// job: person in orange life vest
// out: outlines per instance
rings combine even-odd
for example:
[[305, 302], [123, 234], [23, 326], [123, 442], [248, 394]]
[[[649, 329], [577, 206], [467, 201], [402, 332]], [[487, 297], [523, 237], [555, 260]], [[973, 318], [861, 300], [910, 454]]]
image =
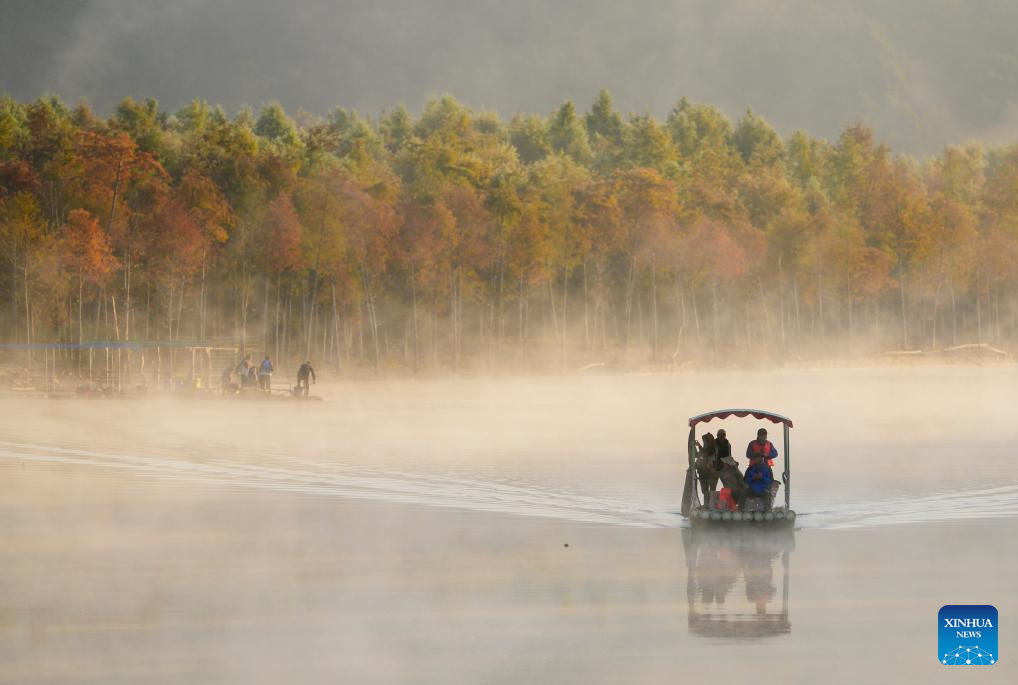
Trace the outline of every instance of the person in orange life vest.
[[778, 452], [772, 443], [767, 440], [767, 430], [762, 428], [757, 431], [757, 438], [749, 443], [746, 450], [746, 456], [752, 464], [753, 459], [758, 457], [765, 459], [768, 466], [773, 466], [774, 459], [778, 457]]

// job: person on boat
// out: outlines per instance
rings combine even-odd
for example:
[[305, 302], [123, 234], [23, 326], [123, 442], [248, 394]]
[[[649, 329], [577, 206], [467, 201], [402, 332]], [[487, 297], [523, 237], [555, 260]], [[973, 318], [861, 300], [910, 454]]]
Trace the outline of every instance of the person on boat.
[[[297, 394], [303, 394], [306, 398], [311, 391], [311, 384], [319, 381], [315, 376], [315, 367], [311, 366], [311, 361], [305, 361], [297, 371]], [[307, 382], [309, 377], [311, 379], [311, 383]]]
[[772, 443], [767, 440], [767, 431], [764, 427], [757, 431], [757, 438], [749, 443], [746, 450], [746, 456], [752, 465], [753, 459], [758, 457], [762, 458], [766, 461], [768, 466], [773, 466], [773, 462], [778, 456], [778, 452]]
[[745, 499], [751, 492], [737, 463], [733, 457], [728, 456], [720, 459], [720, 467], [718, 475], [724, 487], [730, 489], [734, 500], [740, 509]]
[[695, 464], [704, 504], [709, 504], [709, 494], [715, 490], [718, 480], [718, 472], [720, 464], [718, 462], [716, 444], [713, 434], [706, 432], [703, 437], [703, 446], [698, 445], [698, 453]]
[[720, 429], [715, 440], [715, 443], [717, 447], [717, 456], [719, 461], [725, 458], [731, 456], [731, 445], [726, 436], [726, 432], [724, 429]]
[[269, 356], [267, 354], [262, 361], [258, 369], [258, 387], [264, 391], [271, 391], [271, 379], [274, 369], [273, 365]]
[[763, 498], [766, 509], [770, 509], [771, 494], [772, 485], [774, 481], [772, 471], [762, 456], [756, 456], [747, 470], [744, 477], [745, 482], [751, 493], [755, 496]]

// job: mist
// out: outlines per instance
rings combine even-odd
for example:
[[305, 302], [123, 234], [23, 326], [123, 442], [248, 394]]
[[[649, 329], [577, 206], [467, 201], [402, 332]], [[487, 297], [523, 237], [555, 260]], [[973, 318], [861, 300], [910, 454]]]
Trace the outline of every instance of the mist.
[[[719, 372], [654, 375], [322, 383], [314, 387], [321, 403], [154, 397], [144, 400], [1, 400], [7, 421], [0, 440], [0, 538], [5, 626], [0, 643], [4, 679], [13, 682], [313, 682], [340, 674], [366, 682], [446, 682], [451, 671], [470, 681], [608, 682], [634, 674], [655, 681], [686, 673], [700, 659], [724, 659], [731, 649], [761, 650], [793, 673], [861, 650], [870, 656], [857, 672], [879, 678], [888, 665], [943, 683], [923, 630], [963, 577], [977, 588], [972, 601], [999, 602], [1002, 622], [1017, 618], [1005, 602], [1018, 562], [1013, 546], [994, 543], [1012, 535], [1018, 504], [1015, 466], [1005, 447], [1014, 443], [1015, 366], [1009, 365]], [[737, 402], [764, 407], [791, 416], [792, 504], [800, 513], [798, 529], [787, 538], [697, 538], [677, 514], [685, 465], [686, 416]], [[699, 631], [714, 615], [734, 615], [742, 627], [735, 643], [706, 638]], [[760, 422], [731, 419], [699, 430], [726, 428], [738, 457]], [[866, 629], [876, 612], [900, 640]], [[747, 678], [755, 662], [739, 660], [727, 666]]]
[[291, 111], [302, 109], [324, 115], [339, 105], [372, 115], [403, 102], [418, 110], [428, 98], [448, 91], [480, 110], [548, 113], [568, 98], [585, 107], [602, 87], [611, 90], [621, 111], [665, 116], [681, 96], [716, 104], [734, 119], [748, 107], [767, 118], [783, 135], [797, 129], [832, 140], [845, 123], [862, 118], [896, 149], [926, 155], [948, 144], [976, 137], [992, 143], [1013, 140], [1017, 131], [1014, 63], [1018, 9], [1010, 2], [982, 2], [977, 7], [949, 1], [814, 3], [801, 0], [747, 0], [723, 2], [651, 0], [632, 7], [602, 0], [554, 2], [430, 1], [384, 0], [372, 3], [301, 0], [284, 4], [260, 0], [161, 3], [109, 0], [24, 2], [9, 0], [1, 7], [6, 19], [0, 26], [0, 88], [23, 100], [54, 92], [73, 102], [83, 96], [104, 113], [125, 97], [155, 97], [170, 111], [200, 97], [234, 110], [279, 100]]

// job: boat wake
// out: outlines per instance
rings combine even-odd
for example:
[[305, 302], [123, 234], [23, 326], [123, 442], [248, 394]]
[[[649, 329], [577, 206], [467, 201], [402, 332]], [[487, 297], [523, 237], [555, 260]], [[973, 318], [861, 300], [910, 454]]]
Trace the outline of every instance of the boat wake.
[[216, 459], [193, 461], [166, 457], [111, 453], [51, 446], [0, 442], [0, 460], [30, 461], [127, 470], [146, 476], [164, 479], [185, 480], [189, 483], [228, 489], [257, 489], [285, 493], [379, 501], [547, 518], [579, 522], [650, 528], [679, 526], [678, 518], [673, 512], [635, 506], [630, 502], [532, 487], [443, 476], [412, 474], [301, 459], [278, 454], [260, 453], [252, 456], [264, 463], [256, 464]]
[[[0, 442], [0, 462], [34, 462], [127, 471], [142, 477], [183, 481], [208, 488], [228, 490], [251, 489], [302, 495], [334, 497], [536, 517], [586, 523], [647, 528], [682, 527], [688, 525], [667, 502], [667, 495], [654, 502], [627, 500], [555, 490], [524, 484], [412, 473], [305, 459], [272, 453], [245, 454], [245, 460], [210, 457], [190, 460], [177, 457], [115, 453], [36, 444]], [[992, 488], [961, 490], [925, 496], [902, 497], [880, 501], [846, 503], [832, 507], [800, 505], [797, 527], [805, 529], [838, 529], [1013, 517], [1018, 516], [1018, 484]]]
[[1018, 516], [1018, 483], [990, 488], [956, 490], [924, 496], [904, 496], [887, 500], [846, 504], [802, 514], [798, 520], [802, 528], [839, 529], [892, 525], [919, 524], [978, 519], [1010, 518]]

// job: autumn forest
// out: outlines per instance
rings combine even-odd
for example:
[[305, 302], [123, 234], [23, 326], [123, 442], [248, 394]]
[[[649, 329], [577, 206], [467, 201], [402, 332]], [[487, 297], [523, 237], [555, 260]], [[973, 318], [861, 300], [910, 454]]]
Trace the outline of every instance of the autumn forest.
[[649, 115], [621, 115], [603, 90], [584, 113], [568, 101], [547, 116], [517, 115], [507, 121], [446, 96], [429, 101], [418, 117], [399, 106], [370, 119], [340, 108], [324, 118], [272, 104], [232, 116], [199, 100], [171, 114], [152, 101], [124, 100], [108, 119], [50, 97], [26, 103], [0, 98], [0, 342], [11, 344], [100, 340], [229, 341], [257, 355], [267, 351], [283, 366], [311, 358], [319, 368], [339, 373], [573, 370], [591, 364], [630, 369], [696, 364], [859, 358], [894, 350], [934, 350], [977, 341], [1013, 349], [1018, 331], [1018, 146], [989, 148], [973, 143], [945, 148], [936, 158], [917, 159], [893, 153], [862, 123], [847, 124], [834, 142], [795, 132], [784, 138], [750, 110], [733, 123], [715, 107], [681, 99], [663, 122]]

